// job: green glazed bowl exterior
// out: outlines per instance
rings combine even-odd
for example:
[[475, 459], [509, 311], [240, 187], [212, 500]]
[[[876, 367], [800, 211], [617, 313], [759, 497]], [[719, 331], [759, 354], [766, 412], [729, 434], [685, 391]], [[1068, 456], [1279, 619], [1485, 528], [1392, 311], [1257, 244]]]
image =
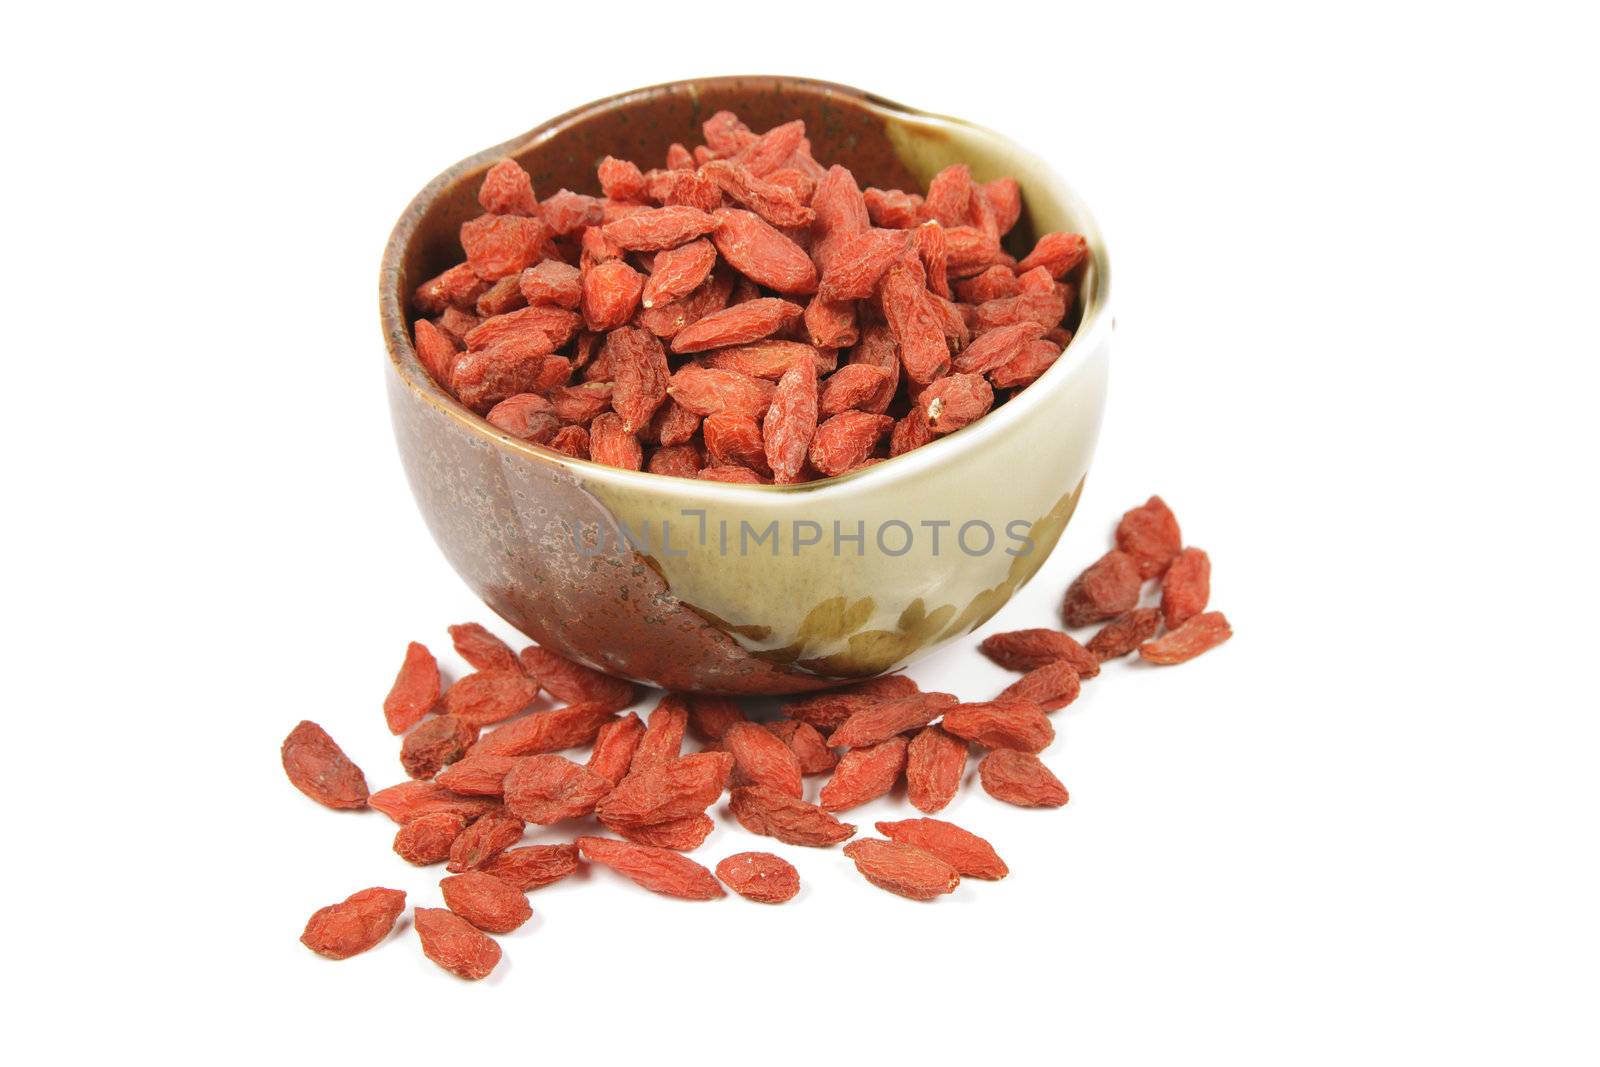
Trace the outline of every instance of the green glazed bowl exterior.
[[[924, 114], [844, 86], [785, 77], [730, 77], [670, 83], [590, 104], [451, 167], [419, 193], [394, 229], [382, 265], [380, 303], [388, 349], [387, 388], [400, 456], [422, 514], [448, 561], [492, 610], [541, 644], [607, 672], [675, 690], [743, 694], [800, 693], [897, 669], [985, 622], [1038, 570], [1072, 515], [1092, 457], [1104, 405], [1110, 341], [1109, 260], [1098, 227], [1084, 205], [1041, 161], [995, 133], [952, 119]], [[453, 401], [421, 369], [410, 340], [406, 301], [414, 286], [461, 258], [456, 229], [478, 211], [474, 195], [484, 170], [507, 155], [528, 169], [541, 196], [561, 187], [595, 193], [594, 166], [605, 155], [658, 161], [671, 142], [696, 143], [701, 120], [726, 107], [759, 129], [796, 117], [805, 119], [816, 158], [849, 166], [863, 186], [920, 187], [947, 163], [966, 162], [980, 181], [1011, 174], [1021, 183], [1026, 211], [1007, 247], [1026, 252], [1034, 234], [1067, 229], [1086, 235], [1093, 256], [1079, 289], [1081, 314], [1072, 343], [1047, 374], [977, 423], [914, 451], [843, 477], [792, 486], [750, 486], [671, 478], [572, 459], [508, 436]]]

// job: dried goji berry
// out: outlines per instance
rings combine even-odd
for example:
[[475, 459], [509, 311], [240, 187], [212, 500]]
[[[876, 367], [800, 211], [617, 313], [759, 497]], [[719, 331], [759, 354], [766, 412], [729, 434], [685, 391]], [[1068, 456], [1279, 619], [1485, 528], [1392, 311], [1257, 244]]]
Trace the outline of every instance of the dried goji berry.
[[774, 390], [772, 403], [763, 418], [763, 438], [766, 460], [776, 482], [785, 483], [799, 480], [817, 424], [818, 385], [815, 363], [809, 360], [799, 360], [789, 367]]
[[708, 743], [718, 742], [729, 728], [735, 724], [746, 720], [737, 703], [729, 698], [703, 694], [693, 694], [688, 697], [689, 708], [688, 727], [697, 737]]
[[989, 371], [987, 376], [996, 389], [1016, 389], [1031, 384], [1055, 363], [1063, 351], [1064, 344], [1050, 339], [1040, 339], [1031, 342], [1009, 361]]
[[955, 737], [936, 726], [928, 726], [917, 733], [908, 744], [906, 773], [908, 800], [919, 810], [930, 813], [941, 810], [952, 800], [958, 791], [969, 753], [968, 743], [963, 739]]
[[708, 816], [702, 814], [661, 823], [639, 826], [616, 824], [604, 824], [625, 839], [641, 844], [678, 851], [690, 851], [699, 847], [716, 825]]
[[1210, 564], [1208, 555], [1201, 549], [1190, 547], [1182, 550], [1171, 562], [1162, 580], [1161, 609], [1164, 621], [1169, 630], [1174, 630], [1206, 608], [1209, 597]]
[[818, 280], [815, 265], [802, 247], [754, 213], [738, 209], [721, 209], [714, 213], [715, 226], [711, 237], [723, 259], [741, 274], [764, 287], [784, 294], [809, 294], [816, 291]]
[[597, 175], [604, 194], [609, 200], [630, 201], [642, 199], [645, 192], [644, 178], [638, 166], [630, 161], [618, 159], [608, 155], [598, 164]]
[[642, 304], [646, 309], [681, 298], [694, 291], [709, 275], [716, 261], [716, 251], [708, 240], [698, 239], [671, 250], [658, 253], [643, 291]]
[[764, 297], [743, 302], [706, 315], [675, 334], [671, 346], [675, 353], [692, 353], [714, 348], [747, 344], [767, 337], [800, 317], [804, 309], [789, 301], [776, 298]]
[[351, 809], [365, 807], [369, 801], [368, 787], [363, 773], [320, 726], [310, 721], [301, 721], [290, 733], [281, 746], [281, 758], [286, 774], [293, 785], [307, 796], [325, 806], [337, 809]]
[[601, 728], [615, 717], [615, 709], [609, 705], [580, 702], [556, 709], [535, 712], [499, 727], [482, 736], [472, 749], [469, 756], [488, 755], [525, 756], [559, 751], [591, 743]]
[[427, 781], [408, 781], [372, 793], [368, 801], [369, 805], [399, 824], [405, 824], [426, 815], [442, 811], [458, 814], [469, 820], [473, 820], [498, 809], [500, 801], [496, 797], [460, 795], [435, 782]]
[[712, 215], [693, 207], [679, 205], [644, 210], [606, 224], [604, 230], [605, 237], [619, 248], [632, 251], [659, 251], [675, 248], [712, 232], [718, 227], [718, 219]]
[[443, 700], [445, 712], [465, 723], [479, 727], [499, 722], [512, 717], [526, 709], [537, 697], [540, 685], [517, 668], [494, 670], [481, 670], [461, 677], [445, 691]]
[[778, 719], [761, 724], [782, 740], [796, 756], [803, 775], [829, 773], [837, 765], [837, 757], [827, 745], [821, 733], [808, 723], [790, 719]]
[[1059, 660], [1068, 662], [1083, 679], [1098, 674], [1098, 659], [1069, 635], [1057, 630], [1042, 628], [1033, 628], [991, 635], [981, 643], [980, 650], [1000, 666], [1014, 671], [1030, 671]]
[[794, 362], [808, 358], [815, 364], [819, 375], [829, 372], [833, 367], [830, 355], [802, 342], [779, 340], [767, 340], [708, 352], [701, 360], [706, 367], [758, 378], [763, 378], [776, 382]]
[[682, 743], [688, 720], [688, 700], [683, 694], [667, 693], [649, 715], [645, 730], [635, 751], [630, 766], [630, 771], [635, 772], [676, 759], [680, 756]]
[[607, 707], [610, 711], [619, 711], [633, 702], [634, 688], [632, 683], [603, 673], [561, 656], [540, 646], [532, 645], [521, 650], [519, 657], [524, 671], [537, 680], [540, 686], [558, 699], [574, 704], [584, 704]]
[[862, 411], [844, 411], [828, 419], [817, 428], [810, 445], [809, 458], [814, 469], [825, 476], [836, 476], [857, 468], [870, 458], [884, 434], [893, 426], [894, 420], [889, 416], [872, 414]]
[[418, 722], [438, 703], [441, 690], [440, 678], [435, 658], [425, 646], [416, 642], [411, 642], [392, 687], [384, 702], [384, 713], [387, 724], [392, 734], [403, 734]]
[[862, 839], [846, 845], [843, 851], [855, 864], [859, 872], [871, 883], [890, 892], [916, 900], [928, 900], [953, 891], [959, 885], [960, 875], [953, 866], [924, 849], [912, 845], [878, 839]]
[[959, 704], [946, 711], [941, 725], [946, 732], [992, 749], [1011, 749], [1032, 753], [1040, 752], [1054, 740], [1054, 728], [1039, 705], [1030, 700], [1008, 697], [992, 701]]
[[626, 716], [606, 723], [597, 734], [587, 767], [591, 771], [603, 777], [614, 785], [627, 775], [645, 730], [645, 725], [636, 713], [630, 713]]
[[829, 811], [840, 811], [855, 807], [888, 793], [898, 781], [906, 766], [907, 739], [898, 736], [875, 745], [851, 749], [842, 756], [832, 776], [822, 788], [819, 798], [820, 806]]
[[571, 311], [579, 308], [582, 293], [579, 268], [557, 260], [545, 260], [523, 271], [518, 277], [519, 290], [527, 303], [533, 306], [549, 305]]
[[961, 876], [990, 880], [1003, 879], [1010, 871], [988, 841], [954, 824], [939, 819], [921, 818], [896, 821], [882, 821], [875, 824], [879, 833], [892, 840], [924, 849], [950, 864]]
[[883, 277], [880, 289], [882, 309], [890, 331], [898, 345], [901, 361], [907, 375], [918, 384], [928, 384], [948, 372], [951, 364], [950, 355], [939, 319], [921, 282], [902, 262], [890, 268]]
[[925, 726], [958, 703], [957, 698], [950, 694], [935, 692], [921, 692], [885, 701], [855, 712], [826, 739], [830, 747], [856, 748], [875, 745], [901, 734]]
[[687, 364], [673, 374], [668, 387], [669, 395], [684, 408], [706, 417], [724, 413], [752, 418], [761, 418], [771, 404], [775, 387], [771, 382], [730, 371]]
[[1068, 627], [1086, 626], [1124, 613], [1137, 607], [1142, 582], [1137, 561], [1125, 552], [1112, 549], [1078, 576], [1067, 590], [1061, 614]]
[[310, 917], [300, 939], [311, 950], [327, 958], [338, 960], [346, 959], [374, 947], [388, 935], [404, 910], [406, 894], [399, 890], [375, 887], [359, 891], [339, 903], [321, 908]]
[[1009, 363], [1024, 351], [1027, 345], [1043, 336], [1045, 329], [1039, 322], [1025, 321], [984, 331], [954, 360], [953, 369], [959, 373], [984, 374]]
[[452, 370], [460, 349], [455, 340], [426, 319], [418, 319], [414, 326], [414, 344], [419, 360], [431, 378], [441, 385], [450, 389]]
[[447, 908], [479, 929], [493, 933], [508, 933], [518, 928], [532, 916], [532, 910], [523, 892], [491, 875], [481, 871], [470, 871], [443, 878], [439, 884]]
[[563, 879], [576, 871], [578, 863], [578, 849], [574, 844], [547, 844], [513, 848], [500, 853], [483, 865], [482, 871], [521, 891], [537, 889]]
[[955, 373], [939, 379], [920, 392], [917, 398], [918, 409], [924, 414], [927, 427], [935, 434], [942, 435], [962, 428], [986, 414], [993, 405], [994, 395], [991, 385], [977, 374]]
[[583, 273], [581, 280], [583, 318], [588, 329], [595, 332], [611, 330], [627, 322], [639, 305], [645, 278], [622, 260], [615, 260], [595, 265]]
[[1206, 612], [1189, 618], [1177, 628], [1158, 639], [1139, 646], [1139, 654], [1143, 660], [1153, 663], [1167, 665], [1185, 662], [1222, 643], [1232, 636], [1231, 627], [1222, 612]]
[[494, 214], [537, 215], [538, 207], [529, 175], [514, 159], [506, 158], [497, 162], [486, 173], [479, 191], [478, 200], [484, 211]]
[[477, 738], [479, 728], [455, 716], [447, 714], [426, 720], [406, 734], [401, 748], [401, 763], [409, 777], [416, 779], [426, 779], [434, 777], [442, 767], [461, 758]]
[[559, 755], [544, 754], [521, 759], [505, 777], [503, 785], [504, 802], [511, 812], [528, 821], [544, 825], [589, 814], [602, 797], [611, 791], [612, 783], [608, 778]]
[[600, 801], [596, 809], [601, 820], [610, 825], [643, 826], [668, 822], [701, 814], [721, 795], [733, 766], [733, 756], [722, 752], [704, 752], [682, 757], [632, 772]]
[[475, 980], [487, 977], [499, 962], [502, 954], [498, 944], [470, 923], [453, 912], [442, 908], [414, 908], [413, 924], [425, 955], [444, 970], [463, 978]]
[[503, 792], [503, 779], [520, 757], [509, 755], [495, 755], [472, 753], [444, 769], [435, 779], [438, 784], [458, 794], [498, 796]]
[[460, 241], [470, 266], [479, 278], [490, 282], [515, 274], [539, 261], [546, 231], [540, 219], [520, 216], [484, 214], [461, 225]]
[[842, 822], [823, 808], [781, 792], [760, 786], [747, 786], [734, 789], [730, 794], [730, 810], [742, 827], [753, 833], [774, 837], [789, 844], [816, 847], [826, 847], [848, 839], [855, 833], [856, 826]]
[[1017, 266], [1017, 272], [1021, 274], [1036, 267], [1045, 267], [1052, 277], [1060, 278], [1084, 261], [1088, 254], [1086, 239], [1078, 233], [1046, 233], [1040, 237], [1032, 250]]
[[706, 163], [699, 171], [732, 200], [749, 209], [773, 226], [789, 228], [807, 226], [814, 220], [814, 213], [792, 188], [759, 177], [747, 167], [735, 162], [719, 160]]
[[521, 839], [525, 826], [523, 820], [496, 810], [476, 819], [453, 840], [447, 866], [451, 873], [477, 869], [500, 852], [513, 845]]
[[1061, 709], [1075, 700], [1080, 691], [1080, 676], [1069, 662], [1058, 660], [1028, 672], [1020, 679], [1001, 691], [1000, 700], [1015, 699], [1023, 700], [1037, 705], [1045, 712]]
[[796, 896], [800, 887], [798, 872], [792, 864], [770, 853], [760, 852], [743, 852], [726, 857], [715, 868], [716, 876], [741, 896], [756, 902], [774, 904], [786, 902]]
[[923, 220], [924, 199], [921, 195], [897, 190], [885, 190], [869, 187], [864, 191], [864, 203], [872, 225], [898, 229], [908, 229], [920, 224]]
[[422, 311], [434, 314], [444, 311], [449, 306], [471, 307], [488, 286], [475, 272], [470, 263], [462, 263], [448, 269], [437, 276], [422, 283], [413, 293], [413, 302]]
[[496, 404], [484, 417], [493, 426], [516, 437], [536, 443], [545, 443], [551, 441], [560, 428], [559, 420], [551, 413], [551, 404], [545, 397], [534, 393], [522, 393], [507, 398]]
[[719, 740], [723, 749], [734, 758], [734, 765], [731, 780], [736, 785], [762, 785], [795, 797], [802, 797], [802, 773], [798, 758], [783, 741], [760, 725], [750, 722], [739, 722], [731, 725]]
[[673, 851], [629, 842], [597, 837], [579, 837], [577, 844], [584, 858], [610, 867], [642, 887], [661, 894], [690, 900], [710, 900], [725, 896], [724, 891], [708, 869]]
[[394, 836], [393, 850], [406, 861], [415, 865], [424, 866], [444, 862], [449, 856], [453, 843], [466, 827], [467, 820], [458, 813], [439, 811], [416, 819], [401, 826]]
[[1117, 548], [1133, 557], [1138, 565], [1141, 578], [1148, 579], [1163, 575], [1183, 548], [1180, 528], [1171, 510], [1159, 496], [1152, 496], [1145, 504], [1124, 513], [1116, 531]]
[[1160, 611], [1156, 608], [1137, 608], [1110, 621], [1087, 643], [1086, 648], [1102, 661], [1126, 655], [1154, 636], [1160, 624]]
[[1056, 777], [1035, 755], [1006, 749], [995, 749], [979, 762], [979, 779], [984, 790], [997, 799], [1017, 806], [1028, 807], [1061, 807], [1069, 801], [1068, 792]]

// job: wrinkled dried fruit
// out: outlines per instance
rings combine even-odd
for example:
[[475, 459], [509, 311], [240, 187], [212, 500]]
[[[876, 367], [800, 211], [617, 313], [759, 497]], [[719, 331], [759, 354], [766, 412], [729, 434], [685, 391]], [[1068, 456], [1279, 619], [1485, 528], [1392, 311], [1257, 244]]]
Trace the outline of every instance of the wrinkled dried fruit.
[[532, 916], [532, 910], [523, 892], [491, 875], [478, 870], [444, 877], [439, 884], [446, 905], [450, 910], [481, 930], [492, 933], [508, 933], [518, 928]]
[[435, 779], [436, 783], [455, 793], [471, 795], [498, 796], [502, 793], [504, 777], [521, 757], [510, 755], [495, 755], [480, 753], [472, 753], [452, 764], [439, 773]]
[[545, 234], [541, 220], [521, 216], [484, 214], [461, 225], [460, 241], [472, 270], [484, 281], [493, 281], [515, 274], [537, 262], [541, 255]]
[[339, 903], [321, 908], [310, 917], [300, 939], [311, 950], [329, 959], [342, 960], [368, 950], [382, 941], [393, 928], [404, 909], [406, 894], [399, 890], [375, 887], [359, 891]]
[[506, 776], [503, 785], [504, 802], [511, 812], [530, 822], [546, 825], [568, 818], [576, 818], [591, 813], [601, 798], [611, 791], [612, 783], [608, 778], [561, 756], [543, 753], [520, 760]]
[[453, 841], [447, 867], [452, 873], [478, 869], [496, 855], [515, 844], [521, 839], [525, 826], [522, 820], [501, 812], [487, 814], [473, 822]]
[[938, 726], [929, 726], [919, 732], [908, 744], [906, 773], [908, 801], [918, 810], [929, 813], [941, 810], [956, 796], [966, 766], [969, 750], [968, 742], [946, 732]]
[[917, 399], [918, 408], [923, 414], [927, 426], [935, 435], [942, 435], [963, 428], [987, 413], [994, 403], [994, 393], [989, 383], [977, 374], [954, 373], [935, 381], [920, 393]]
[[894, 420], [888, 416], [872, 414], [862, 411], [845, 411], [830, 418], [816, 429], [810, 444], [809, 457], [812, 467], [825, 476], [835, 476], [856, 469], [869, 460], [883, 436], [892, 427]]
[[470, 755], [502, 755], [525, 756], [559, 751], [591, 743], [601, 728], [615, 717], [614, 709], [605, 704], [576, 703], [563, 708], [535, 712], [499, 727], [482, 736], [472, 749]]
[[879, 833], [892, 840], [924, 849], [951, 865], [961, 876], [990, 880], [1000, 880], [1010, 872], [988, 841], [954, 824], [936, 819], [922, 818], [897, 821], [880, 821], [875, 824]]
[[645, 731], [631, 761], [630, 770], [636, 772], [676, 759], [681, 755], [682, 742], [688, 722], [689, 708], [688, 698], [684, 694], [667, 693], [650, 713]]
[[1073, 628], [1090, 625], [1116, 616], [1137, 607], [1142, 582], [1137, 561], [1131, 556], [1119, 550], [1113, 550], [1100, 558], [1075, 579], [1065, 594], [1062, 611], [1066, 625]]
[[1081, 678], [1093, 677], [1099, 670], [1099, 660], [1069, 635], [1057, 630], [1042, 628], [1035, 628], [991, 635], [982, 642], [980, 650], [999, 665], [1007, 669], [1019, 671], [1030, 671], [1059, 660], [1069, 663], [1078, 673]]
[[830, 747], [856, 748], [875, 745], [898, 735], [925, 726], [959, 703], [951, 693], [922, 692], [876, 704], [857, 711], [826, 739]]
[[764, 727], [774, 733], [796, 754], [803, 776], [830, 772], [837, 765], [837, 757], [827, 745], [821, 733], [811, 724], [790, 719], [780, 719], [763, 723]]
[[763, 297], [743, 302], [709, 314], [682, 329], [672, 339], [671, 347], [674, 353], [693, 353], [709, 349], [748, 344], [766, 338], [800, 317], [804, 310], [798, 305], [780, 298]]
[[1044, 712], [1054, 711], [1066, 706], [1076, 699], [1080, 691], [1080, 677], [1076, 669], [1065, 660], [1057, 660], [1028, 672], [1020, 679], [1001, 691], [1000, 700], [1019, 699], [1038, 705]]
[[644, 722], [633, 712], [626, 716], [606, 723], [597, 734], [587, 765], [589, 770], [603, 777], [614, 785], [628, 773], [645, 730]]
[[613, 408], [622, 419], [623, 431], [629, 434], [636, 434], [649, 424], [657, 409], [666, 399], [670, 370], [665, 352], [656, 338], [645, 330], [625, 326], [608, 334], [601, 358], [609, 360], [614, 375]]
[[461, 677], [444, 692], [444, 709], [447, 714], [475, 727], [490, 725], [515, 716], [527, 708], [537, 697], [540, 685], [518, 669], [480, 670]]
[[774, 391], [772, 402], [764, 417], [762, 430], [766, 460], [776, 482], [787, 483], [799, 480], [817, 424], [818, 391], [815, 362], [808, 360], [798, 360], [786, 371]]
[[1139, 608], [1119, 616], [1108, 623], [1087, 643], [1086, 648], [1102, 661], [1127, 655], [1154, 636], [1161, 622], [1159, 608]]
[[846, 844], [844, 852], [855, 864], [859, 872], [871, 883], [890, 892], [916, 900], [928, 900], [953, 891], [959, 885], [960, 875], [953, 866], [924, 849], [912, 845], [878, 839], [863, 839]]
[[401, 763], [407, 774], [414, 779], [425, 779], [434, 777], [442, 767], [462, 758], [478, 736], [478, 728], [454, 716], [446, 714], [425, 721], [407, 733], [402, 744]]
[[851, 749], [842, 756], [832, 776], [822, 788], [819, 798], [820, 806], [829, 811], [840, 811], [855, 807], [888, 793], [899, 779], [906, 766], [907, 739], [898, 736], [875, 745]]
[[423, 781], [408, 781], [372, 793], [368, 801], [369, 805], [387, 816], [396, 823], [405, 824], [435, 812], [448, 812], [458, 814], [471, 821], [499, 808], [498, 797], [458, 795], [437, 782]]
[[520, 847], [501, 852], [482, 866], [482, 871], [523, 892], [543, 887], [565, 878], [576, 871], [578, 863], [578, 849], [574, 844], [547, 844]]
[[425, 955], [443, 969], [462, 978], [477, 980], [490, 974], [502, 956], [498, 944], [470, 923], [453, 912], [442, 908], [414, 908], [413, 923]]
[[1174, 630], [1205, 609], [1209, 598], [1210, 566], [1209, 558], [1203, 550], [1190, 547], [1182, 550], [1171, 562], [1162, 580], [1161, 611], [1168, 630]]
[[1124, 513], [1116, 530], [1116, 544], [1118, 549], [1133, 557], [1138, 565], [1141, 578], [1147, 579], [1162, 576], [1182, 550], [1182, 536], [1177, 520], [1170, 509], [1159, 496], [1152, 496], [1145, 504]]
[[753, 833], [774, 837], [789, 844], [817, 847], [826, 847], [848, 839], [855, 833], [855, 826], [842, 822], [822, 808], [781, 792], [760, 786], [747, 786], [734, 789], [730, 794], [730, 810], [742, 827]]
[[691, 851], [699, 847], [715, 828], [715, 824], [710, 817], [702, 814], [677, 820], [642, 826], [607, 824], [607, 828], [632, 842], [675, 851]]
[[466, 818], [456, 813], [441, 811], [418, 818], [400, 827], [394, 838], [393, 850], [409, 863], [420, 866], [444, 862], [449, 857], [452, 844], [467, 825]]
[[715, 225], [712, 240], [723, 259], [737, 271], [763, 287], [785, 294], [809, 294], [816, 291], [818, 278], [815, 266], [804, 249], [753, 212], [736, 209], [721, 209], [714, 213]]
[[1047, 747], [1054, 740], [1054, 727], [1039, 705], [1030, 700], [1012, 697], [985, 702], [959, 704], [946, 711], [941, 726], [946, 732], [991, 749], [1014, 749], [1035, 754]]
[[619, 711], [633, 702], [633, 683], [601, 673], [538, 646], [529, 646], [518, 653], [523, 669], [556, 698], [574, 704], [602, 705], [613, 711]]
[[645, 210], [607, 224], [604, 228], [605, 237], [620, 248], [632, 251], [659, 251], [673, 249], [712, 232], [718, 225], [717, 219], [703, 211], [688, 206], [670, 206]]
[[412, 641], [408, 646], [405, 658], [389, 693], [384, 702], [384, 713], [391, 734], [403, 734], [423, 718], [438, 702], [442, 690], [436, 660], [426, 646]]
[[760, 725], [749, 722], [738, 722], [727, 728], [720, 741], [721, 747], [735, 759], [731, 779], [735, 785], [761, 785], [798, 798], [802, 796], [802, 772], [798, 758], [782, 740]]
[[1164, 665], [1181, 663], [1193, 658], [1228, 640], [1232, 635], [1231, 627], [1222, 612], [1207, 612], [1192, 617], [1177, 628], [1158, 639], [1139, 646], [1139, 655], [1147, 662]]
[[1023, 807], [1061, 807], [1069, 801], [1068, 791], [1055, 776], [1035, 755], [1006, 749], [995, 749], [979, 762], [979, 781], [986, 792], [1004, 802]]
[[688, 858], [666, 849], [600, 837], [580, 837], [577, 844], [584, 858], [610, 867], [642, 887], [660, 894], [692, 900], [710, 900], [725, 896], [724, 891], [709, 870]]
[[796, 896], [800, 887], [798, 872], [792, 864], [770, 853], [760, 852], [743, 852], [724, 858], [715, 869], [716, 876], [741, 896], [756, 902], [774, 904], [786, 902]]
[[281, 745], [281, 757], [286, 774], [293, 785], [307, 796], [325, 806], [337, 809], [351, 809], [365, 807], [369, 801], [368, 787], [364, 775], [320, 726], [310, 721], [301, 721]]
[[596, 810], [601, 820], [609, 825], [645, 826], [686, 818], [703, 813], [721, 794], [734, 764], [733, 756], [722, 752], [705, 752], [686, 756], [631, 773], [599, 803]]
[[1021, 274], [1038, 267], [1044, 267], [1053, 278], [1061, 278], [1086, 259], [1088, 252], [1086, 240], [1082, 235], [1073, 233], [1046, 233], [1039, 238], [1034, 248], [1017, 266], [1017, 273]]
[[688, 695], [688, 727], [695, 736], [708, 743], [719, 742], [729, 728], [737, 723], [747, 721], [737, 702], [729, 698], [702, 694]]

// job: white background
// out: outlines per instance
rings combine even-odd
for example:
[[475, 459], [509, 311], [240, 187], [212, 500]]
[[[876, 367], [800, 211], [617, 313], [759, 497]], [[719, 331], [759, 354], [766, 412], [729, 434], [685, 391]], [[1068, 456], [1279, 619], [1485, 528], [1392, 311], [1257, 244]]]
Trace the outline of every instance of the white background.
[[[415, 1062], [437, 1053], [503, 1062], [880, 1059], [1174, 1063], [1594, 1063], [1597, 935], [1594, 489], [1597, 243], [1593, 31], [1543, 6], [1227, 7], [796, 4], [563, 6], [527, 3], [373, 8], [64, 8], [10, 15], [0, 73], [6, 106], [6, 573], [9, 751], [5, 967], [16, 982], [9, 1033], [36, 1061], [149, 1050], [177, 1061]], [[328, 964], [295, 941], [308, 913], [364, 885], [389, 884], [434, 903], [436, 871], [409, 869], [390, 852], [387, 820], [319, 810], [283, 781], [276, 747], [302, 716], [326, 724], [379, 786], [399, 776], [378, 707], [407, 639], [446, 651], [445, 624], [488, 615], [445, 566], [416, 515], [394, 454], [383, 397], [375, 273], [389, 226], [418, 187], [458, 158], [595, 97], [680, 76], [754, 71], [818, 75], [995, 127], [1049, 157], [1099, 212], [1116, 260], [1118, 330], [1106, 427], [1080, 512], [1045, 571], [983, 632], [1046, 624], [1070, 575], [1101, 551], [1119, 512], [1159, 491], [1214, 560], [1213, 600], [1238, 631], [1231, 644], [1181, 669], [1109, 668], [1057, 722], [1051, 761], [1074, 794], [1060, 812], [1019, 812], [968, 789], [948, 815], [993, 839], [1014, 873], [923, 907], [868, 888], [839, 856], [750, 837], [726, 819], [699, 856], [770, 847], [798, 864], [807, 888], [785, 907], [667, 901], [599, 872], [533, 894], [534, 922], [503, 940], [507, 962], [489, 983], [460, 983], [423, 960], [408, 928], [363, 958]], [[1008, 680], [967, 645], [914, 667], [921, 684], [982, 698]], [[883, 802], [853, 814], [862, 826], [907, 806]]]

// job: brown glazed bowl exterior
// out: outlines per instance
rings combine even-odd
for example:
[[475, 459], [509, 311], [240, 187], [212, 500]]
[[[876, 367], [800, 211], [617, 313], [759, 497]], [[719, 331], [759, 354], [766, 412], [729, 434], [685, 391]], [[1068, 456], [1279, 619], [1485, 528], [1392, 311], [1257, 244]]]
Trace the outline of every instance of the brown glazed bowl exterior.
[[[1081, 201], [1036, 158], [996, 134], [956, 120], [923, 114], [848, 87], [790, 77], [728, 77], [679, 82], [635, 91], [582, 107], [451, 167], [427, 186], [404, 211], [387, 246], [380, 279], [381, 315], [388, 348], [387, 389], [400, 456], [428, 529], [454, 568], [494, 612], [543, 645], [607, 672], [669, 689], [734, 694], [794, 694], [891, 671], [982, 624], [1040, 567], [1073, 513], [1090, 462], [1104, 405], [1110, 334], [1109, 259], [1097, 225]], [[416, 285], [461, 259], [458, 226], [479, 212], [475, 196], [483, 172], [502, 156], [519, 160], [542, 197], [561, 187], [598, 194], [594, 167], [606, 154], [655, 164], [673, 142], [698, 143], [700, 122], [720, 109], [732, 109], [756, 130], [801, 117], [818, 160], [849, 167], [863, 186], [921, 188], [945, 164], [965, 161], [979, 181], [1010, 174], [1022, 184], [1025, 214], [1006, 244], [1014, 254], [1026, 253], [1036, 233], [1071, 229], [1087, 236], [1093, 258], [1082, 281], [1075, 336], [1060, 360], [1039, 380], [977, 423], [912, 452], [840, 478], [792, 486], [749, 486], [673, 478], [578, 461], [510, 437], [458, 404], [430, 380], [412, 349], [406, 301]]]

